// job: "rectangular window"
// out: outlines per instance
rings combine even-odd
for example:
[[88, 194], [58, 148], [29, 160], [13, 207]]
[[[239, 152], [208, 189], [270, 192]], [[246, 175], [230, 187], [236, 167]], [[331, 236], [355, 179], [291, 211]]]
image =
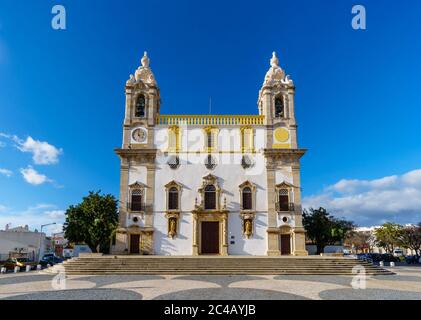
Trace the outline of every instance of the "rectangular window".
[[142, 196], [140, 195], [132, 195], [131, 210], [134, 211], [142, 211]]
[[168, 209], [171, 210], [177, 210], [178, 208], [178, 192], [176, 191], [172, 191], [170, 190], [169, 194], [168, 205]]

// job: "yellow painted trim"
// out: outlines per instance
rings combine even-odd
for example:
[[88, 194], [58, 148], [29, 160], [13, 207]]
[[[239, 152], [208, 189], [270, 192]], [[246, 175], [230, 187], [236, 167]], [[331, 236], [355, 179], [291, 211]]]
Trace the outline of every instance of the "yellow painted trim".
[[272, 145], [272, 148], [277, 149], [289, 149], [291, 148], [291, 144], [289, 143], [276, 143]]
[[[216, 127], [210, 126], [206, 126], [208, 127], [203, 128], [204, 136], [204, 152], [210, 153], [215, 152], [218, 150], [218, 143], [219, 129]], [[208, 145], [208, 136], [207, 138], [208, 133], [211, 133], [212, 135], [212, 140], [213, 144], [210, 148]]]
[[[249, 126], [244, 126], [246, 127], [241, 127], [240, 130], [241, 137], [240, 138], [241, 146], [241, 150], [243, 153], [254, 152], [254, 131], [253, 127]], [[247, 134], [249, 140], [247, 144], [245, 144], [245, 138]]]
[[278, 128], [274, 130], [274, 137], [276, 142], [281, 143], [285, 143], [289, 140], [290, 136], [290, 131], [285, 128]]
[[[169, 127], [168, 128], [168, 148], [167, 152], [176, 153], [180, 151], [181, 147], [181, 140], [180, 129], [177, 125], [173, 125]], [[171, 141], [170, 136], [171, 134], [175, 135], [175, 147], [171, 145], [170, 144]]]
[[157, 125], [204, 125], [208, 126], [219, 125], [264, 125], [264, 115], [158, 115], [156, 122]]

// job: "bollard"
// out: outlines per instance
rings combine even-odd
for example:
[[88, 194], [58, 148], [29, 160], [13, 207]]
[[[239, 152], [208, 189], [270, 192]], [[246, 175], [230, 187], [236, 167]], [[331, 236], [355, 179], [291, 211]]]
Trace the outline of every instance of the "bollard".
[[20, 267], [19, 266], [15, 266], [14, 269], [14, 273], [18, 273], [20, 271]]
[[382, 261], [379, 262], [380, 267], [383, 267], [384, 266], [384, 262]]
[[39, 263], [36, 268], [38, 271], [42, 269], [41, 265]]
[[29, 272], [31, 270], [31, 266], [30, 265], [26, 265], [25, 270], [25, 272]]
[[395, 267], [395, 262], [390, 262], [390, 267]]

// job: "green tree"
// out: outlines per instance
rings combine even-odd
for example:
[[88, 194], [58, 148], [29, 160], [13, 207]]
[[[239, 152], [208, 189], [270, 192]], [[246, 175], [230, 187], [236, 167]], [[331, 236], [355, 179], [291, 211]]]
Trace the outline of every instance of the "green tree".
[[348, 232], [344, 241], [345, 244], [355, 249], [358, 254], [358, 252], [362, 252], [365, 250], [370, 250], [371, 234], [369, 231], [359, 231], [353, 230]]
[[117, 201], [113, 195], [107, 194], [102, 196], [98, 190], [97, 192], [89, 192], [89, 195], [83, 198], [82, 202], [76, 205], [72, 205], [65, 211], [66, 219], [64, 226], [65, 237], [71, 242], [80, 243], [82, 242], [87, 244], [94, 253], [99, 252], [108, 253], [109, 249], [110, 241], [118, 225]]
[[309, 211], [304, 210], [303, 215], [303, 224], [307, 232], [307, 237], [317, 246], [317, 255], [323, 252], [325, 246], [334, 244], [338, 242], [342, 242], [346, 236], [347, 232], [348, 232], [356, 227], [353, 222], [341, 219], [338, 219], [329, 214], [324, 208], [320, 207], [319, 209], [310, 208]]
[[401, 238], [403, 230], [403, 226], [396, 223], [388, 222], [377, 228], [373, 231], [376, 238], [376, 244], [380, 247], [384, 248], [388, 253], [392, 253], [395, 247], [401, 244]]
[[421, 253], [421, 223], [417, 224], [419, 225], [413, 225], [404, 227], [401, 234], [400, 233], [399, 239], [400, 245], [405, 248], [415, 251], [416, 256], [419, 258]]

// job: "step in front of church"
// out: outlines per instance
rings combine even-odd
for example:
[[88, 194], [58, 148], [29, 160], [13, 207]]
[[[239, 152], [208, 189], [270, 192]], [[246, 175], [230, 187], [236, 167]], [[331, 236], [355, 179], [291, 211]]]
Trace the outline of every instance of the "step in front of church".
[[85, 255], [81, 257], [71, 259], [60, 265], [50, 268], [47, 272], [64, 272], [68, 275], [356, 275], [362, 272], [368, 275], [385, 275], [394, 273], [364, 261], [341, 257], [321, 257], [317, 256], [299, 257], [290, 256], [284, 257], [250, 256], [143, 256]]

